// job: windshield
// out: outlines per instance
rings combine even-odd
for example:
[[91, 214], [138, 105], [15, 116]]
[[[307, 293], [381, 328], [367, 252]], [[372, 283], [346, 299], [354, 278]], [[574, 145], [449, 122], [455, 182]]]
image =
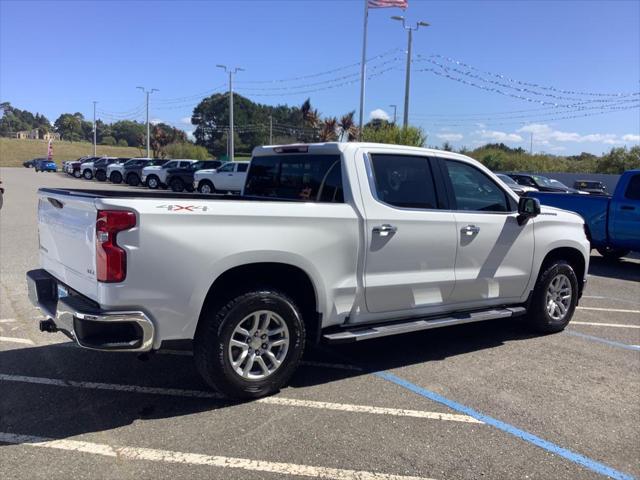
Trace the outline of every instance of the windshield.
[[509, 185], [511, 185], [518, 186], [517, 182], [507, 175], [503, 174], [497, 174], [498, 179], [499, 178], [505, 183]]
[[549, 179], [551, 186], [564, 188], [567, 189], [569, 188], [561, 182], [557, 180], [553, 179]]
[[554, 186], [550, 180], [549, 178], [543, 176], [535, 175], [530, 176], [533, 178], [538, 185], [549, 187], [553, 187]]
[[162, 168], [168, 169], [170, 168], [174, 168], [178, 167], [178, 162], [176, 161], [170, 161], [162, 166]]

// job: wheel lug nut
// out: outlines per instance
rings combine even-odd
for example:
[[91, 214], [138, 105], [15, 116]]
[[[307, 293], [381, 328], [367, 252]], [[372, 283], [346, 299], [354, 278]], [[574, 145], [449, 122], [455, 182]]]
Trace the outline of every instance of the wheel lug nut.
[[264, 333], [261, 337], [263, 340], [267, 338], [267, 335], [265, 334]]
[[266, 350], [267, 348], [267, 344], [262, 344], [262, 348]]
[[252, 353], [253, 351], [252, 347], [251, 349], [250, 347], [248, 350], [249, 353]]
[[255, 354], [259, 356], [260, 355], [261, 355], [262, 352], [260, 350], [256, 350]]

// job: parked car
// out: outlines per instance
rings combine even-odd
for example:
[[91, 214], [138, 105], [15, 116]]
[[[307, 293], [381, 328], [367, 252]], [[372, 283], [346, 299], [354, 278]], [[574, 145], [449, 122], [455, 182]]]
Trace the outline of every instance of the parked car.
[[578, 180], [574, 182], [574, 188], [580, 191], [588, 193], [592, 195], [609, 195], [606, 184], [600, 181], [584, 180]]
[[166, 179], [169, 170], [175, 168], [186, 168], [198, 160], [186, 159], [177, 159], [175, 160], [171, 160], [160, 166], [151, 166], [143, 168], [142, 173], [141, 180], [145, 185], [151, 189], [163, 188], [167, 188]]
[[116, 184], [120, 184], [124, 179], [124, 175], [125, 165], [130, 162], [142, 161], [146, 162], [150, 160], [149, 158], [141, 157], [130, 158], [127, 162], [121, 163], [113, 163], [107, 167], [107, 177], [109, 181]]
[[132, 161], [125, 163], [122, 174], [125, 181], [131, 186], [137, 186], [141, 184], [142, 170], [148, 166], [161, 166], [167, 163], [170, 160], [162, 159], [133, 159]]
[[[134, 192], [40, 189], [38, 206], [40, 269], [28, 271], [29, 297], [48, 317], [39, 324], [42, 331], [63, 331], [80, 346], [96, 350], [146, 352], [192, 340], [196, 367], [208, 385], [231, 397], [254, 398], [274, 393], [290, 379], [307, 344], [350, 342], [458, 324], [526, 315], [530, 327], [545, 334], [566, 328], [582, 292], [589, 261], [589, 247], [582, 218], [576, 214], [541, 206], [536, 198], [518, 197], [477, 161], [457, 153], [403, 146], [349, 142], [255, 148], [242, 196], [183, 195], [139, 190]], [[467, 182], [476, 183], [475, 195], [467, 196]]]
[[36, 172], [57, 172], [57, 166], [54, 161], [46, 160], [48, 159], [38, 159], [34, 164], [34, 168]]
[[201, 193], [230, 192], [240, 192], [244, 185], [249, 165], [248, 162], [228, 162], [218, 168], [214, 169], [203, 169], [195, 172], [193, 180], [193, 188], [198, 190]]
[[533, 187], [519, 184], [512, 178], [506, 174], [496, 173], [496, 176], [501, 180], [513, 191], [520, 196], [524, 195], [526, 192], [533, 191], [537, 191], [537, 189]]
[[37, 162], [41, 160], [48, 160], [45, 158], [37, 158], [29, 160], [23, 162], [23, 167], [28, 168], [34, 168], [36, 163]]
[[553, 187], [564, 190], [564, 193], [569, 193], [587, 195], [589, 194], [586, 192], [581, 191], [571, 187], [569, 187], [561, 182], [555, 179], [549, 178], [549, 181]]
[[556, 185], [547, 177], [540, 175], [513, 173], [506, 174], [512, 178], [520, 185], [532, 187], [539, 191], [548, 192], [568, 193], [569, 191], [566, 186]]
[[72, 175], [73, 175], [74, 171], [74, 165], [76, 164], [80, 165], [79, 164], [91, 158], [90, 156], [85, 156], [81, 157], [76, 160], [71, 160], [63, 162], [62, 166], [62, 170], [66, 173]]
[[101, 181], [107, 181], [107, 169], [109, 165], [116, 164], [123, 164], [129, 160], [129, 157], [103, 157], [100, 159], [95, 161], [93, 165], [92, 171], [94, 176], [96, 180]]
[[609, 259], [617, 259], [626, 255], [631, 251], [640, 252], [640, 170], [631, 170], [624, 173], [619, 180], [612, 197], [597, 195], [563, 195], [534, 192], [527, 195], [540, 199], [541, 204], [551, 206], [578, 213], [584, 219], [591, 244], [600, 254]]
[[166, 184], [175, 192], [181, 192], [185, 190], [192, 192], [194, 189], [193, 185], [194, 181], [194, 174], [201, 169], [215, 169], [221, 166], [222, 162], [218, 160], [207, 160], [193, 163], [185, 167], [172, 168], [167, 170]]

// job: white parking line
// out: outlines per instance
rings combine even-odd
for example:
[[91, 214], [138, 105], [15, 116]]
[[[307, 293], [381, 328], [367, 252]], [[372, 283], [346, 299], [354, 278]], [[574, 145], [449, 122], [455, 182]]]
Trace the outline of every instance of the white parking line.
[[625, 328], [640, 329], [640, 325], [613, 324], [609, 323], [586, 322], [577, 321], [573, 321], [569, 324], [574, 325], [580, 325], [599, 326], [619, 328]]
[[35, 345], [35, 344], [32, 340], [23, 338], [9, 337], [0, 336], [0, 342], [9, 342], [18, 343], [22, 344]]
[[363, 471], [313, 466], [229, 457], [136, 447], [113, 446], [106, 444], [72, 440], [53, 440], [41, 437], [0, 432], [0, 442], [42, 448], [46, 448], [86, 453], [121, 459], [148, 461], [238, 469], [250, 471], [272, 473], [282, 475], [293, 475], [338, 480], [430, 480], [423, 477], [418, 477]]
[[[283, 406], [321, 409], [339, 411], [420, 418], [426, 419], [472, 423], [483, 423], [467, 415], [425, 411], [399, 409], [359, 405], [323, 402], [277, 397], [268, 397], [254, 401], [258, 403]], [[203, 398], [222, 399], [222, 396], [214, 392], [168, 388], [150, 387], [131, 385], [76, 381], [18, 375], [0, 374], [0, 380], [15, 382], [47, 385], [51, 386], [128, 392], [197, 398]]]
[[0, 324], [7, 323], [13, 323], [17, 321], [16, 319], [8, 318], [6, 319], [0, 319]]
[[609, 308], [587, 307], [578, 306], [577, 309], [580, 310], [600, 311], [607, 312], [628, 313], [636, 313], [640, 314], [640, 310], [619, 309]]

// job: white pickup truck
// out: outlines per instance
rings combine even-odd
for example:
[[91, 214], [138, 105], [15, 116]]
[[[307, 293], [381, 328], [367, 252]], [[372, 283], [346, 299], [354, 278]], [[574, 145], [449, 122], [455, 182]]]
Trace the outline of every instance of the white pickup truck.
[[240, 192], [244, 186], [249, 165], [248, 162], [228, 162], [215, 169], [202, 169], [195, 172], [194, 175], [193, 188], [201, 193], [230, 192]]
[[300, 360], [306, 342], [348, 342], [478, 321], [523, 316], [537, 332], [561, 331], [571, 319], [585, 283], [590, 248], [580, 216], [540, 205], [537, 199], [517, 196], [483, 165], [461, 154], [410, 147], [357, 143], [330, 143], [255, 148], [241, 197], [156, 192], [40, 189], [38, 213], [41, 269], [28, 272], [29, 296], [48, 318], [40, 323], [41, 331], [62, 331], [82, 347], [99, 350], [149, 352], [191, 340], [197, 367], [206, 383], [229, 396], [251, 398], [273, 393], [287, 382]]

